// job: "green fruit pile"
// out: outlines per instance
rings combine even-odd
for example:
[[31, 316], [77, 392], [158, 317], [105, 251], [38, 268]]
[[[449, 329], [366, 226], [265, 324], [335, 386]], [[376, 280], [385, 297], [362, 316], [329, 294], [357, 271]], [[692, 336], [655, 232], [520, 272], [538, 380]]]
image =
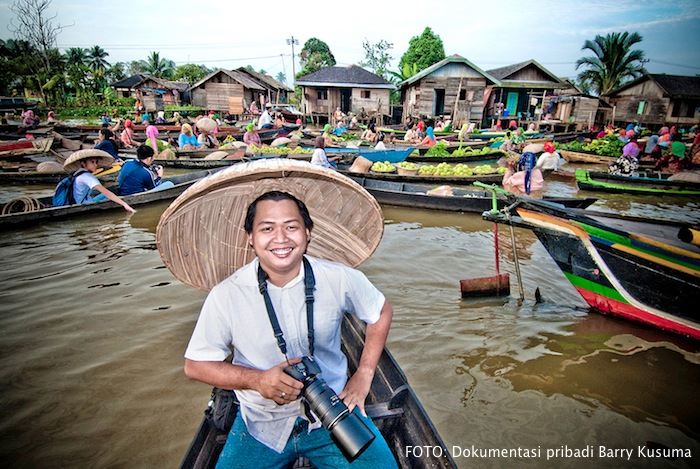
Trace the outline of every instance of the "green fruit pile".
[[465, 156], [480, 155], [484, 155], [492, 153], [499, 153], [499, 150], [490, 148], [487, 146], [482, 147], [480, 150], [468, 146], [465, 148], [461, 146], [452, 152], [452, 156]]
[[372, 166], [370, 171], [377, 172], [390, 173], [395, 171], [396, 170], [395, 166], [388, 161], [383, 161], [385, 162], [375, 162]]
[[440, 140], [426, 152], [426, 156], [450, 156], [448, 149], [447, 151], [448, 145], [444, 140]]
[[292, 149], [285, 147], [271, 147], [265, 145], [261, 147], [254, 145], [250, 145], [247, 150], [249, 153], [256, 154], [270, 154], [289, 155], [312, 154], [313, 152], [298, 146], [296, 148]]
[[589, 143], [584, 143], [577, 141], [570, 142], [566, 144], [559, 145], [558, 147], [564, 150], [593, 153], [602, 156], [620, 156], [625, 143], [620, 140], [616, 134], [599, 139], [595, 139]]
[[468, 165], [464, 164], [451, 165], [447, 163], [441, 163], [437, 165], [428, 165], [420, 166], [418, 174], [424, 176], [460, 176], [465, 177], [473, 175], [473, 170]]
[[408, 170], [415, 170], [419, 168], [417, 164], [410, 162], [401, 162], [396, 164], [397, 167]]

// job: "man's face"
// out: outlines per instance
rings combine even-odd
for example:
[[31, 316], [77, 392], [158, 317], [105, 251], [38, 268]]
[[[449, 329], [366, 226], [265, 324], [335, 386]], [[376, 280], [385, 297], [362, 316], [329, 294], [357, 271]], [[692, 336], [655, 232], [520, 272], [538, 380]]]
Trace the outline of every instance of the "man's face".
[[259, 259], [261, 266], [271, 276], [293, 276], [298, 273], [303, 255], [310, 239], [310, 231], [306, 229], [298, 207], [294, 201], [285, 199], [280, 201], [266, 200], [258, 202], [251, 232], [248, 236], [249, 241]]

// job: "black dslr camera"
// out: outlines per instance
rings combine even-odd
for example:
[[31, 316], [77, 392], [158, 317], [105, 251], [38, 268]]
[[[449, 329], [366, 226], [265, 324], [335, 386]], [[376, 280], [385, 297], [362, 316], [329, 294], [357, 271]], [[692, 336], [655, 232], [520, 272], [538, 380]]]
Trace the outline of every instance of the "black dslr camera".
[[369, 445], [375, 438], [374, 434], [358, 416], [350, 412], [345, 404], [320, 376], [321, 370], [317, 363], [311, 357], [302, 357], [302, 362], [284, 367], [284, 372], [304, 384], [302, 392], [302, 397], [308, 404], [310, 408], [321, 420], [322, 425], [330, 432], [333, 440], [350, 462], [357, 458]]

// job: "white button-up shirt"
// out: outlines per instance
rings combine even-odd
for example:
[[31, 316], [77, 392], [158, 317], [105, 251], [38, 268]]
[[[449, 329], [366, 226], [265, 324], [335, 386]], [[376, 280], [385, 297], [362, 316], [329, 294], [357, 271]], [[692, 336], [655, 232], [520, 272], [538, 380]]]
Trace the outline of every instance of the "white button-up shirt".
[[[212, 289], [205, 302], [184, 357], [196, 361], [222, 361], [233, 351], [233, 364], [260, 370], [272, 368], [285, 360], [277, 344], [257, 282], [258, 259], [255, 259]], [[385, 301], [383, 294], [372, 285], [363, 273], [341, 264], [306, 256], [312, 267], [316, 283], [314, 298], [315, 359], [322, 371], [321, 376], [338, 395], [347, 382], [347, 360], [341, 349], [341, 326], [343, 315], [347, 311], [370, 325], [378, 320]], [[265, 445], [281, 453], [290, 435], [297, 417], [304, 415], [300, 399], [282, 406], [252, 390], [236, 390], [242, 416], [250, 434]], [[304, 284], [304, 270], [302, 265], [299, 275], [283, 287], [277, 287], [268, 282], [268, 291], [285, 339], [289, 359], [309, 355]], [[318, 422], [310, 428], [320, 426]]]

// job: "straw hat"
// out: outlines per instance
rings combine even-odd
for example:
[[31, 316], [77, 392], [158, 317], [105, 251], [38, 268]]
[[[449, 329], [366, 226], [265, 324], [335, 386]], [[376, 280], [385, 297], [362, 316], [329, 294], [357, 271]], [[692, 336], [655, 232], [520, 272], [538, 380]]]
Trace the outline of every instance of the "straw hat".
[[203, 131], [210, 132], [211, 132], [217, 127], [217, 123], [213, 119], [206, 117], [199, 119], [196, 123], [197, 128]]
[[253, 162], [237, 164], [204, 179], [189, 188], [173, 202], [163, 214], [157, 228], [156, 241], [163, 262], [180, 281], [203, 290], [209, 290], [255, 257], [244, 229], [244, 220], [248, 206], [259, 196], [273, 190], [287, 192], [304, 201], [314, 222], [308, 253], [313, 256], [339, 262], [354, 267], [366, 260], [377, 248], [383, 233], [383, 217], [380, 206], [368, 192], [352, 180], [334, 171], [304, 162], [284, 159], [267, 159]]
[[64, 162], [63, 166], [66, 171], [72, 173], [80, 168], [80, 161], [89, 158], [98, 158], [98, 167], [108, 168], [111, 167], [114, 162], [114, 158], [108, 153], [104, 151], [96, 149], [82, 149], [84, 150], [79, 150], [71, 154], [69, 158]]

